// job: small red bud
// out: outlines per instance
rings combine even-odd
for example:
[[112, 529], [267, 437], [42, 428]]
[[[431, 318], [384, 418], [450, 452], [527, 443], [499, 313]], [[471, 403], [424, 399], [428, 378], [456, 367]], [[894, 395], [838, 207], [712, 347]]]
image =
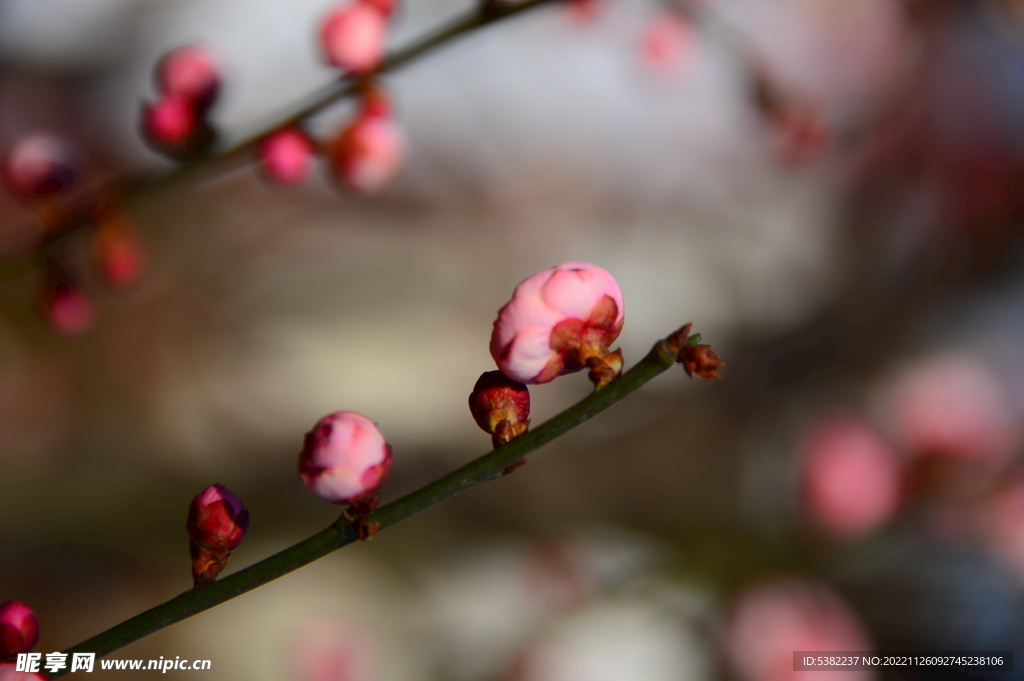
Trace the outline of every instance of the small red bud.
[[38, 639], [38, 622], [32, 610], [27, 606], [19, 602], [10, 601], [0, 605], [0, 659], [12, 659], [18, 654], [30, 650], [36, 643]]
[[219, 483], [207, 488], [193, 499], [190, 505], [186, 529], [190, 537], [190, 552], [193, 563], [192, 570], [194, 583], [196, 587], [213, 581], [224, 568], [232, 551], [238, 547], [243, 539], [249, 523], [249, 513], [240, 499]]
[[154, 76], [161, 96], [181, 99], [195, 106], [199, 111], [203, 111], [213, 104], [218, 94], [220, 81], [216, 59], [210, 50], [200, 45], [191, 44], [180, 47], [166, 54], [157, 65]]
[[530, 397], [526, 386], [507, 377], [498, 370], [483, 373], [476, 383], [469, 399], [469, 407], [474, 419], [481, 429], [491, 434], [494, 447], [500, 446], [526, 432], [529, 423]]
[[310, 174], [314, 149], [310, 139], [300, 129], [290, 128], [273, 133], [264, 139], [260, 145], [259, 153], [264, 173], [269, 180], [281, 184], [292, 185], [304, 182]]
[[38, 200], [62, 193], [74, 184], [80, 164], [79, 153], [72, 144], [51, 134], [39, 132], [23, 137], [10, 150], [3, 162], [3, 178], [11, 192], [23, 200]]
[[93, 311], [91, 302], [72, 277], [69, 272], [54, 259], [49, 259], [44, 279], [41, 302], [44, 316], [57, 330], [67, 334], [78, 334], [88, 329], [93, 320]]

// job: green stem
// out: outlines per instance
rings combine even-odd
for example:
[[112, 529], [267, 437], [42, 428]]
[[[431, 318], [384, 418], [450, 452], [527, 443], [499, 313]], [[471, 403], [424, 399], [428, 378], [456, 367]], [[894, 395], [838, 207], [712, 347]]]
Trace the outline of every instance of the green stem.
[[[665, 340], [658, 342], [645, 358], [613, 382], [534, 429], [437, 480], [375, 511], [369, 519], [384, 529], [427, 509], [476, 485], [502, 477], [510, 466], [547, 443], [583, 423], [636, 390], [677, 362], [677, 349]], [[342, 515], [335, 523], [318, 533], [272, 556], [217, 581], [185, 592], [68, 649], [63, 652], [94, 652], [101, 657], [165, 627], [231, 599], [303, 566], [358, 539], [350, 523]], [[67, 671], [55, 674], [54, 679]]]

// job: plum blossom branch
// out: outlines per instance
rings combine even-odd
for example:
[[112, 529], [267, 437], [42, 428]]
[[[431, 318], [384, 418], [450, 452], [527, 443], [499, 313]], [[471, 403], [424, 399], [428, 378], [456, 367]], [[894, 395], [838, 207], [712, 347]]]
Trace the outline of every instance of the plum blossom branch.
[[[684, 363], [692, 350], [700, 337], [688, 337], [688, 324], [665, 339], [658, 342], [644, 358], [628, 371], [584, 399], [535, 428], [431, 483], [376, 510], [368, 520], [383, 530], [479, 484], [498, 479], [515, 469], [529, 454], [602, 412], [678, 362]], [[64, 653], [91, 652], [103, 656], [161, 629], [245, 593], [358, 540], [360, 536], [344, 514], [327, 528], [308, 538], [261, 561], [221, 579], [187, 591], [68, 649]]]
[[85, 224], [81, 219], [73, 219], [76, 214], [73, 207], [96, 196], [116, 194], [129, 201], [151, 194], [187, 180], [204, 181], [242, 168], [256, 161], [258, 144], [272, 133], [284, 130], [301, 123], [338, 101], [358, 94], [366, 81], [405, 66], [432, 51], [476, 30], [548, 3], [554, 0], [524, 0], [514, 3], [484, 3], [386, 56], [378, 67], [359, 77], [343, 76], [324, 85], [269, 117], [251, 131], [212, 149], [206, 153], [184, 161], [165, 173], [149, 180], [132, 184], [126, 191], [124, 178], [116, 178], [104, 185], [89, 187], [68, 200], [67, 214], [73, 218], [61, 220], [51, 227], [31, 254], [8, 261], [1, 274], [12, 277], [27, 271], [38, 251], [45, 250]]

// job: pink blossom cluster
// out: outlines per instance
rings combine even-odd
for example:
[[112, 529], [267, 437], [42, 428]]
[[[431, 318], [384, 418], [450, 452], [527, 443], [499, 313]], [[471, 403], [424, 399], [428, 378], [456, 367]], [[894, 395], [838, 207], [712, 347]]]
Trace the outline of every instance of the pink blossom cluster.
[[[823, 416], [809, 429], [799, 450], [804, 508], [819, 527], [840, 538], [860, 538], [888, 521], [903, 507], [915, 499], [929, 498], [934, 501], [980, 494], [1004, 468], [1021, 435], [1009, 408], [1009, 396], [994, 375], [975, 357], [963, 352], [937, 355], [908, 364], [896, 371], [891, 381], [873, 396], [874, 421], [847, 412]], [[950, 522], [965, 524], [944, 511], [946, 504], [931, 504], [937, 531], [948, 533]], [[1008, 501], [997, 514], [993, 527], [1006, 525], [1000, 519], [1018, 506]], [[1009, 537], [1013, 534], [997, 530], [994, 535]]]

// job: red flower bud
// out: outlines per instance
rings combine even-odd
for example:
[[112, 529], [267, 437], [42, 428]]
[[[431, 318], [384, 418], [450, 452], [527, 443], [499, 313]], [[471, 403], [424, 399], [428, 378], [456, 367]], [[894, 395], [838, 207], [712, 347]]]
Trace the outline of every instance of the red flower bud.
[[387, 188], [398, 174], [404, 153], [404, 145], [399, 131], [391, 117], [389, 104], [384, 94], [378, 89], [371, 89], [364, 97], [361, 108], [353, 121], [339, 133], [330, 146], [330, 154], [336, 176], [345, 185], [354, 191], [366, 194], [377, 194]]
[[249, 514], [240, 499], [219, 483], [207, 488], [193, 499], [190, 505], [186, 529], [190, 537], [190, 552], [193, 563], [192, 571], [195, 586], [200, 586], [214, 580], [226, 565], [230, 553], [240, 545], [249, 524]]
[[41, 300], [44, 316], [57, 330], [67, 334], [78, 334], [88, 329], [93, 320], [93, 308], [89, 299], [77, 284], [68, 271], [55, 260], [50, 258], [44, 278]]
[[540, 272], [526, 279], [516, 287], [511, 301], [502, 307], [495, 322], [490, 344], [490, 351], [499, 368], [507, 377], [529, 384], [546, 383], [563, 374], [579, 371], [585, 366], [591, 368], [591, 377], [599, 386], [607, 383], [621, 372], [622, 361], [621, 352], [609, 352], [608, 345], [618, 337], [624, 321], [622, 296], [618, 284], [606, 270], [587, 263], [569, 262]]
[[203, 46], [193, 44], [180, 47], [166, 54], [157, 65], [155, 72], [155, 78], [160, 95], [182, 99], [195, 106], [199, 111], [203, 111], [213, 104], [219, 91], [220, 80], [216, 60], [212, 52]]
[[295, 128], [289, 128], [271, 134], [261, 142], [259, 152], [263, 170], [267, 178], [276, 183], [291, 185], [304, 182], [309, 176], [313, 154], [313, 145], [304, 132]]
[[48, 133], [35, 133], [21, 138], [8, 153], [3, 164], [3, 178], [12, 193], [23, 199], [36, 200], [56, 195], [64, 191], [74, 184], [80, 164], [79, 152], [69, 142]]
[[32, 610], [27, 606], [19, 602], [10, 601], [0, 605], [0, 659], [13, 659], [17, 654], [30, 650], [36, 643], [38, 639], [38, 622]]
[[481, 429], [491, 434], [494, 447], [500, 446], [526, 432], [529, 423], [530, 399], [528, 389], [524, 384], [511, 380], [499, 371], [492, 371], [482, 374], [476, 383], [469, 399], [469, 407], [474, 419]]

